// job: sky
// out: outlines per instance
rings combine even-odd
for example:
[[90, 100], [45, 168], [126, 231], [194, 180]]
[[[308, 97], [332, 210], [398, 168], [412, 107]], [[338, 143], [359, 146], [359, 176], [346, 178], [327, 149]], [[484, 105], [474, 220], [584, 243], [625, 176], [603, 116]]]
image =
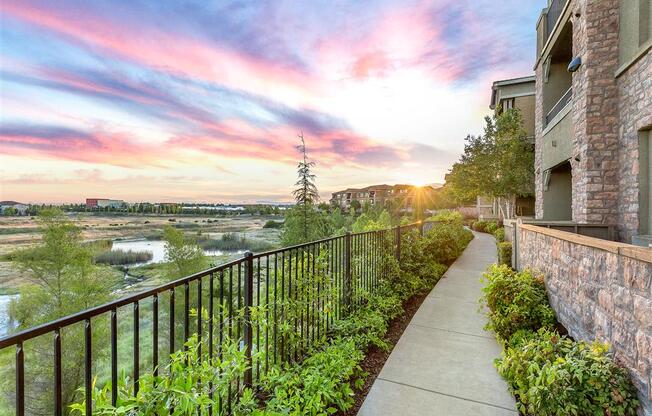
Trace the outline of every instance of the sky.
[[492, 81], [533, 74], [536, 20], [544, 2], [515, 0], [348, 0], [171, 1], [137, 0], [1, 0], [0, 7], [0, 199], [27, 202], [81, 202], [87, 197], [104, 197], [129, 201], [254, 203], [288, 201], [296, 176], [298, 134], [304, 133], [310, 158], [316, 162], [317, 185], [324, 199], [339, 189], [383, 183], [439, 183], [462, 151], [466, 134], [480, 134], [489, 103]]

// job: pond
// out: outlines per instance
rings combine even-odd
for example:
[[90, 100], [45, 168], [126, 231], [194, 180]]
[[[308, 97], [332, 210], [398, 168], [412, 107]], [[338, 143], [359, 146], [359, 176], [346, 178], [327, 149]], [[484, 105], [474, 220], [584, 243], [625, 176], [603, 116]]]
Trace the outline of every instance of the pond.
[[[154, 263], [160, 263], [165, 261], [166, 250], [165, 249], [165, 241], [161, 240], [156, 240], [137, 239], [133, 240], [125, 240], [113, 241], [112, 250], [135, 251], [146, 251], [152, 253], [152, 259], [146, 262], [130, 264], [130, 266], [137, 266]], [[222, 256], [226, 254], [244, 254], [243, 250], [225, 252], [220, 250], [205, 250], [205, 254], [209, 256]]]
[[12, 299], [17, 298], [19, 295], [0, 295], [0, 337], [3, 337], [8, 334], [11, 330], [15, 329], [16, 325], [9, 319], [9, 305]]

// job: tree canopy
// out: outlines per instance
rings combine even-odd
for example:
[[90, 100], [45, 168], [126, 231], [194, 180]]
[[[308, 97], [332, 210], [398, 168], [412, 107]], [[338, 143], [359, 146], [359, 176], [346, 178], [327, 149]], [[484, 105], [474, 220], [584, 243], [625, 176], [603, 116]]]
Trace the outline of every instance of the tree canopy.
[[516, 196], [522, 197], [531, 196], [534, 191], [534, 151], [533, 146], [526, 138], [527, 134], [523, 126], [522, 115], [518, 109], [511, 109], [496, 115], [485, 118], [486, 125], [483, 134], [479, 136], [467, 135], [463, 154], [458, 162], [454, 164], [451, 170], [446, 176], [446, 187], [457, 201], [466, 201], [474, 199], [478, 195], [509, 199]]

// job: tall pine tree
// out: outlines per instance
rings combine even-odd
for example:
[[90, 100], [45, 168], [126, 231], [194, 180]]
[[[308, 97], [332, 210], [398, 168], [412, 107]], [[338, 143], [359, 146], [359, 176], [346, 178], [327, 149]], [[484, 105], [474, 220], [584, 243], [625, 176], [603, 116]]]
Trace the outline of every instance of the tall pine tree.
[[297, 206], [301, 212], [302, 222], [301, 227], [303, 240], [307, 241], [310, 235], [309, 228], [309, 223], [310, 211], [314, 210], [314, 206], [319, 200], [319, 194], [315, 182], [316, 175], [311, 172], [316, 163], [308, 158], [303, 131], [299, 136], [301, 142], [297, 147], [302, 157], [297, 166], [298, 179], [295, 184], [296, 188], [292, 192]]
[[290, 210], [286, 211], [285, 221], [281, 238], [284, 245], [291, 245], [298, 244], [326, 237], [330, 234], [331, 230], [325, 213], [318, 210], [316, 206], [319, 201], [319, 193], [314, 181], [316, 177], [313, 172], [315, 162], [310, 160], [308, 156], [305, 139], [302, 132], [299, 136], [300, 142], [297, 148], [302, 156], [297, 166], [298, 179], [292, 192], [296, 205]]

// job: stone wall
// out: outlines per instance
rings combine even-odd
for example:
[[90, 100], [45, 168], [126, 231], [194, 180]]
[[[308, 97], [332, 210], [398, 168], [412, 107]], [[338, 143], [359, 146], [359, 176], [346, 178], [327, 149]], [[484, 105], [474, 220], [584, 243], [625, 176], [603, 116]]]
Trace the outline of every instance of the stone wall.
[[652, 249], [633, 246], [525, 224], [518, 224], [517, 236], [517, 263], [519, 269], [530, 268], [540, 271], [544, 274], [550, 302], [556, 313], [558, 319], [575, 339], [590, 340], [596, 339], [610, 343], [616, 360], [629, 369], [644, 406], [643, 415], [652, 415]]
[[632, 236], [637, 234], [639, 227], [639, 130], [652, 128], [652, 54], [649, 50], [644, 56], [620, 74], [617, 79], [618, 86], [620, 151], [618, 160], [619, 172], [619, 191], [618, 202], [619, 206], [618, 225], [619, 238], [623, 241], [630, 241]]

